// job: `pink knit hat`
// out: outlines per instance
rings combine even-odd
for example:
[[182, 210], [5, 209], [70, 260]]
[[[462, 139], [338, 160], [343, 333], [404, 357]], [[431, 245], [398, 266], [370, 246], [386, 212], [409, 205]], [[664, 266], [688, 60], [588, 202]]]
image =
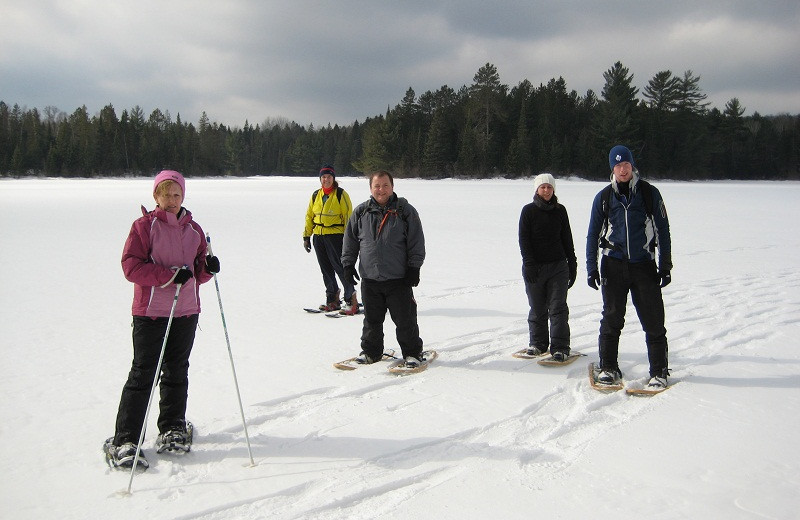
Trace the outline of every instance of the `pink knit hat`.
[[185, 183], [185, 179], [179, 172], [171, 170], [162, 170], [155, 178], [153, 188], [154, 194], [158, 185], [162, 182], [167, 180], [171, 180], [175, 182], [180, 186], [184, 198], [184, 200], [186, 196]]

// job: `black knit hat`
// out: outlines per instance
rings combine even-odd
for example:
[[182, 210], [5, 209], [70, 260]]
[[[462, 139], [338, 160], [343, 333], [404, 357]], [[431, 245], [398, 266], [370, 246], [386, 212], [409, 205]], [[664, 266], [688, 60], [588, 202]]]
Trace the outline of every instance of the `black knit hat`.
[[328, 174], [335, 178], [335, 172], [333, 167], [329, 165], [324, 165], [321, 169], [319, 173], [320, 178], [323, 175]]

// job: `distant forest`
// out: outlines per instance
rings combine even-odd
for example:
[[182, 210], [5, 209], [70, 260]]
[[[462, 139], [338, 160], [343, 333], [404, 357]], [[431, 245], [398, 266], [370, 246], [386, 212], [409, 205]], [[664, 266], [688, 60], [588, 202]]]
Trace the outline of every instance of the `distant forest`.
[[360, 174], [384, 168], [399, 177], [442, 178], [523, 177], [546, 171], [557, 175], [599, 179], [608, 176], [607, 152], [614, 144], [623, 143], [633, 150], [638, 168], [645, 177], [680, 179], [800, 179], [800, 115], [743, 116], [745, 108], [736, 97], [727, 102], [723, 110], [710, 107], [700, 86], [700, 76], [689, 70], [678, 76], [667, 70], [657, 73], [640, 93], [628, 68], [618, 61], [602, 75], [606, 81], [598, 97], [591, 89], [582, 96], [568, 89], [563, 77], [535, 87], [527, 79], [512, 88], [502, 84], [496, 67], [488, 62], [476, 72], [472, 85], [455, 90], [447, 86], [419, 95], [410, 87], [401, 102], [381, 115], [345, 126], [306, 127], [282, 119], [268, 119], [260, 124], [229, 127], [210, 121], [205, 111], [195, 126], [156, 108], [147, 118], [139, 106], [118, 114], [111, 104], [91, 116], [84, 105], [69, 115], [52, 106], [45, 107], [43, 112], [0, 101], [0, 176], [102, 177], [148, 175], [162, 169], [174, 169], [193, 176], [315, 175], [323, 164], [332, 164], [339, 175]]

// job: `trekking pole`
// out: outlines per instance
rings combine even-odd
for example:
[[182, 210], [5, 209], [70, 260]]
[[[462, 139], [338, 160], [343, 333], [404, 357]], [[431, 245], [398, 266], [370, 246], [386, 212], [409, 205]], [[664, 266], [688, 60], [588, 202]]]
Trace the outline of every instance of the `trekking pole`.
[[[230, 342], [222, 303], [220, 290], [216, 273], [213, 273], [223, 327], [231, 366], [238, 402], [244, 430], [248, 452], [250, 459], [250, 467], [256, 466], [252, 453], [251, 446], [240, 393]], [[206, 232], [206, 239], [208, 246], [208, 254], [213, 255], [210, 235]]]
[[145, 415], [136, 450], [127, 490], [126, 494], [130, 495], [133, 480], [135, 472], [140, 456], [141, 446], [145, 437], [146, 426], [151, 407], [152, 401], [159, 379], [167, 342], [174, 314], [182, 284], [177, 284], [175, 294], [161, 348], [158, 362], [146, 410]]

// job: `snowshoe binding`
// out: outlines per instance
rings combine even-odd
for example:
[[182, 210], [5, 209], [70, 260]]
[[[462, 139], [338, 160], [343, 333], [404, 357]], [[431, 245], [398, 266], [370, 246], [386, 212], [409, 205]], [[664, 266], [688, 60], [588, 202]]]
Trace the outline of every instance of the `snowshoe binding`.
[[136, 461], [136, 443], [128, 442], [118, 446], [114, 444], [114, 438], [110, 437], [103, 443], [103, 450], [106, 461], [110, 468], [122, 470], [133, 468], [134, 460], [138, 469], [144, 471], [150, 466], [145, 457], [143, 450], [139, 450], [138, 459]]
[[187, 422], [185, 428], [176, 427], [159, 434], [156, 445], [157, 453], [161, 453], [166, 451], [172, 453], [185, 453], [190, 451], [193, 440], [193, 423]]
[[423, 351], [419, 357], [407, 356], [404, 360], [399, 360], [391, 364], [388, 371], [395, 374], [411, 374], [420, 372], [424, 370], [438, 357], [438, 353], [434, 350]]
[[621, 390], [624, 386], [624, 382], [622, 378], [622, 372], [618, 369], [603, 369], [594, 363], [589, 363], [589, 376], [590, 384], [595, 390], [604, 391], [612, 391]]

